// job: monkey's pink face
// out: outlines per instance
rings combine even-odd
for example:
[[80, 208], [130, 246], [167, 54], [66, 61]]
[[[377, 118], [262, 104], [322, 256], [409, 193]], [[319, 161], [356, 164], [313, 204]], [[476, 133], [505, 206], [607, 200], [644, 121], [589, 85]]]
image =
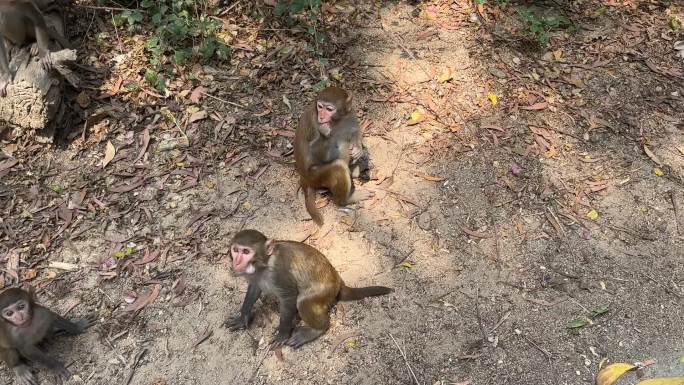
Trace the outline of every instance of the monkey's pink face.
[[2, 309], [2, 318], [16, 326], [22, 326], [30, 320], [29, 307], [28, 303], [24, 300], [19, 300], [15, 302]]
[[236, 274], [253, 274], [256, 270], [252, 262], [255, 253], [253, 248], [236, 244], [231, 245], [231, 255], [232, 259], [233, 269]]
[[331, 122], [337, 111], [337, 109], [334, 104], [329, 103], [320, 101], [317, 104], [317, 114], [318, 118], [317, 119], [319, 124], [326, 124]]

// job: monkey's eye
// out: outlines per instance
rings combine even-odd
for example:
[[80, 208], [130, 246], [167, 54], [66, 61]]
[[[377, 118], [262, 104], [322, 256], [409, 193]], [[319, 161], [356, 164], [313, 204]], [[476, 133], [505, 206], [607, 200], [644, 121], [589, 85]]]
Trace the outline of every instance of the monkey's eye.
[[334, 112], [335, 111], [335, 107], [331, 106], [327, 106], [326, 109], [326, 110], [330, 112]]
[[23, 303], [22, 303], [17, 306], [18, 310], [23, 310], [25, 308], [25, 304]]
[[13, 313], [13, 311], [9, 310], [5, 312], [4, 315], [6, 317], [12, 317]]

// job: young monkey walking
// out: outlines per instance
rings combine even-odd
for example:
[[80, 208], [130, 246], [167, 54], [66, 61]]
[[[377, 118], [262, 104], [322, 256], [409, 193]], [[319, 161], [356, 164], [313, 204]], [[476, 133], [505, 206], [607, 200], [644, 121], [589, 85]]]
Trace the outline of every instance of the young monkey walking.
[[28, 365], [22, 361], [22, 358], [41, 363], [55, 374], [56, 383], [60, 385], [71, 376], [64, 364], [53, 358], [39, 349], [36, 345], [45, 338], [60, 334], [69, 334], [73, 335], [82, 333], [93, 324], [95, 319], [95, 315], [73, 322], [66, 319], [46, 308], [34, 302], [32, 293], [18, 288], [11, 288], [0, 293], [0, 314], [2, 318], [0, 322], [0, 357], [10, 369], [12, 369], [21, 385], [37, 385], [38, 381]]
[[[280, 318], [277, 335], [272, 342], [272, 348], [285, 345], [297, 348], [321, 336], [329, 328], [329, 310], [338, 301], [358, 300], [367, 297], [389, 294], [393, 289], [381, 286], [372, 286], [360, 288], [347, 287], [338, 273], [325, 256], [313, 247], [300, 242], [267, 239], [261, 232], [254, 230], [244, 230], [237, 233], [232, 239], [230, 248], [234, 274], [246, 277], [249, 284], [245, 298], [238, 315], [223, 324], [232, 331], [246, 328], [251, 318], [251, 309], [262, 293], [273, 295], [278, 298]], [[306, 325], [293, 331], [297, 313]]]

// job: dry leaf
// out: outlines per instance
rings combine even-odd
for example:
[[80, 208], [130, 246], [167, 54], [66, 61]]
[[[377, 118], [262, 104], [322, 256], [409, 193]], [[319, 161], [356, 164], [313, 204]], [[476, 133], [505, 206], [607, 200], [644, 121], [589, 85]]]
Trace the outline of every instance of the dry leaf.
[[594, 220], [598, 219], [599, 215], [597, 211], [595, 209], [591, 209], [586, 215], [588, 219]]
[[520, 107], [524, 110], [540, 110], [548, 108], [548, 103], [546, 102], [539, 102], [532, 105], [524, 107]]
[[189, 123], [192, 123], [207, 118], [208, 114], [206, 110], [202, 110], [192, 114], [189, 119]]
[[116, 151], [111, 141], [108, 141], [106, 147], [105, 156], [103, 162], [103, 168], [107, 166], [112, 160], [114, 157], [116, 153]]
[[0, 172], [2, 172], [11, 168], [20, 162], [16, 159], [10, 159], [0, 163]]
[[150, 304], [153, 303], [158, 296], [161, 290], [161, 284], [155, 284], [152, 289], [146, 290], [143, 294], [138, 296], [133, 303], [129, 304], [125, 309], [125, 311], [137, 311]]
[[415, 176], [420, 177], [428, 181], [439, 182], [446, 180], [444, 177], [432, 176], [425, 174], [420, 173], [416, 173]]
[[488, 98], [490, 101], [492, 105], [492, 106], [496, 106], [498, 102], [498, 98], [496, 94], [491, 92], [488, 93]]
[[631, 364], [621, 363], [616, 363], [607, 366], [601, 370], [598, 374], [596, 378], [596, 385], [611, 385], [615, 383], [623, 374], [629, 371], [636, 369], [636, 366]]
[[208, 90], [204, 87], [200, 86], [197, 86], [191, 93], [189, 97], [189, 100], [193, 103], [199, 103], [204, 93]]
[[407, 125], [414, 125], [418, 123], [422, 120], [422, 114], [420, 111], [416, 110], [417, 111], [413, 111], [410, 115], [410, 118], [408, 122], [407, 121]]
[[292, 108], [291, 104], [289, 100], [285, 94], [282, 95], [282, 100], [284, 104], [288, 107], [289, 110], [292, 110]]
[[656, 155], [645, 145], [643, 147], [644, 151], [649, 158], [654, 162], [660, 166], [662, 165], [662, 163]]
[[143, 138], [141, 148], [139, 153], [135, 160], [134, 159], [133, 163], [136, 163], [144, 157], [145, 152], [146, 152], [149, 145], [150, 140], [150, 136], [149, 127], [146, 127], [142, 134]]
[[684, 377], [662, 377], [658, 378], [650, 379], [639, 382], [637, 385], [684, 385]]

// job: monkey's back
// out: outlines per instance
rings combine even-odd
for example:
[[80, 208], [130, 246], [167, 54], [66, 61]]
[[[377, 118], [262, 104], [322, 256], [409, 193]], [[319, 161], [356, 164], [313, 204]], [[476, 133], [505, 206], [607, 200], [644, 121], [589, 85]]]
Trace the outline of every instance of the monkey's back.
[[326, 256], [312, 246], [300, 242], [292, 241], [278, 241], [275, 246], [279, 248], [279, 257], [283, 258], [279, 262], [285, 264], [295, 282], [300, 293], [312, 292], [314, 293], [331, 290], [336, 294], [343, 285], [343, 281], [339, 274], [326, 257]]

